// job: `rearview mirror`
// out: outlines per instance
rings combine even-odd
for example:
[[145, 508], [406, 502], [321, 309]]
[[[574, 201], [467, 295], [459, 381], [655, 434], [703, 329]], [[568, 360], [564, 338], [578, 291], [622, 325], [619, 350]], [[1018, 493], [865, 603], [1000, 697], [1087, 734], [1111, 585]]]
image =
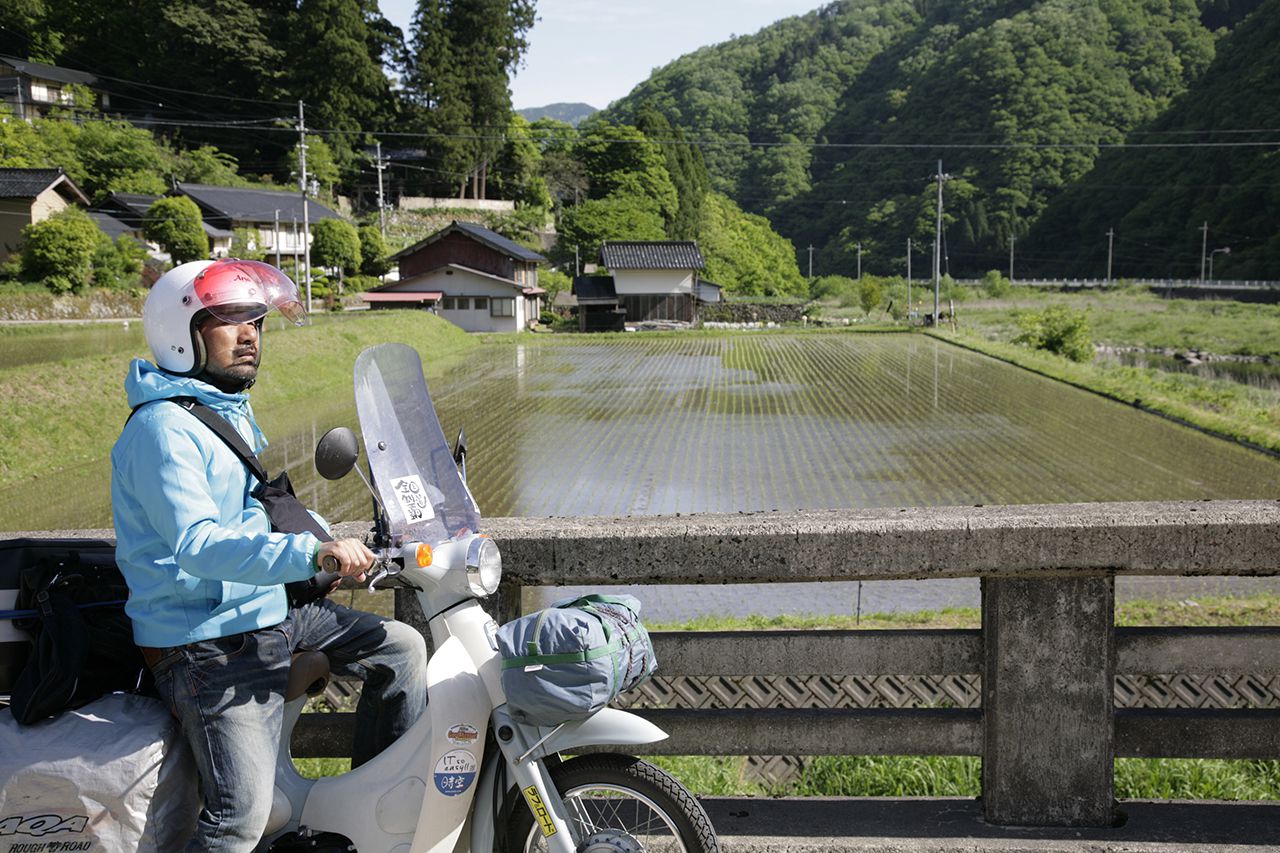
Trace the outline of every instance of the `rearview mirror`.
[[353, 431], [345, 427], [335, 427], [324, 434], [317, 444], [314, 459], [316, 469], [321, 476], [329, 480], [339, 480], [352, 470], [359, 456], [359, 448], [357, 439]]

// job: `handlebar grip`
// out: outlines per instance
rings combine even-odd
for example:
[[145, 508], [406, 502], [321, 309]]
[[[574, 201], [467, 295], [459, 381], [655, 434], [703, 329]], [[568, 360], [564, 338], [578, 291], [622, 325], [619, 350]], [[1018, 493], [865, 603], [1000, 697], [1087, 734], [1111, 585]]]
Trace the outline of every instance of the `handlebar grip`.
[[339, 569], [339, 562], [337, 558], [331, 554], [323, 556], [320, 562], [320, 567], [323, 573], [328, 573], [337, 574]]

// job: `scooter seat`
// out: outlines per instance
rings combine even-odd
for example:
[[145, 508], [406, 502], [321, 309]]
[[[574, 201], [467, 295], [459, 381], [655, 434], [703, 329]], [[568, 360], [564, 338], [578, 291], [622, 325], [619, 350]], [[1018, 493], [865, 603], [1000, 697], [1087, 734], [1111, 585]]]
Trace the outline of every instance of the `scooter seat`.
[[291, 701], [304, 695], [314, 696], [323, 691], [329, 681], [330, 665], [327, 655], [319, 651], [302, 651], [293, 654], [286, 692], [286, 701]]

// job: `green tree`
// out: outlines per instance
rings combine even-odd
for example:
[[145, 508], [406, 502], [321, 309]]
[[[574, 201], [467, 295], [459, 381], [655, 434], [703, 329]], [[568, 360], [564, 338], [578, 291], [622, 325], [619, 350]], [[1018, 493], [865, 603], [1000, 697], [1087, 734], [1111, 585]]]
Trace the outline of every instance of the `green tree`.
[[858, 285], [858, 295], [859, 303], [865, 315], [869, 316], [872, 311], [880, 305], [883, 298], [883, 286], [881, 281], [877, 276], [865, 275]]
[[494, 191], [503, 198], [515, 201], [522, 205], [546, 210], [551, 208], [552, 200], [547, 184], [541, 173], [542, 157], [541, 150], [534, 137], [529, 122], [517, 113], [512, 113], [504, 144], [499, 152], [490, 176], [490, 182]]
[[143, 230], [147, 239], [158, 243], [171, 257], [174, 263], [178, 263], [207, 258], [209, 254], [209, 241], [203, 229], [200, 211], [195, 202], [184, 196], [159, 198], [149, 207], [144, 217]]
[[313, 126], [341, 132], [332, 135], [332, 159], [340, 170], [351, 173], [359, 168], [355, 146], [360, 142], [362, 134], [384, 122], [391, 112], [391, 83], [379, 64], [381, 46], [375, 37], [366, 16], [371, 14], [380, 19], [376, 6], [369, 8], [358, 0], [301, 0], [289, 48], [291, 89], [306, 102], [307, 120]]
[[705, 201], [706, 221], [699, 242], [706, 264], [706, 278], [735, 293], [750, 295], [807, 295], [808, 287], [798, 268], [794, 250], [790, 242], [773, 231], [768, 221], [761, 216], [745, 213], [728, 198], [717, 193], [710, 193]]
[[92, 282], [95, 287], [107, 289], [123, 289], [140, 286], [141, 282], [140, 274], [148, 256], [147, 248], [131, 236], [122, 235], [113, 242], [106, 234], [100, 231], [91, 262], [92, 270]]
[[56, 293], [79, 292], [91, 283], [92, 262], [101, 240], [109, 240], [83, 211], [77, 208], [68, 208], [42, 221], [26, 226], [23, 230], [24, 241], [21, 250], [21, 275], [29, 281], [40, 281]]
[[377, 226], [373, 225], [363, 225], [358, 230], [361, 257], [360, 272], [365, 276], [380, 276], [389, 271], [391, 264], [387, 259], [389, 252], [385, 239]]
[[666, 238], [664, 222], [656, 203], [648, 196], [620, 194], [602, 199], [590, 199], [565, 210], [562, 216], [557, 243], [557, 257], [571, 264], [575, 256], [575, 246], [581, 263], [591, 262], [598, 258], [601, 245], [605, 240], [662, 240]]
[[345, 220], [334, 218], [319, 220], [311, 226], [312, 243], [311, 248], [311, 260], [320, 266], [338, 269], [340, 274], [339, 282], [341, 287], [342, 276], [356, 273], [361, 263], [361, 238], [355, 226]]
[[686, 142], [683, 131], [672, 127], [667, 118], [648, 102], [637, 112], [636, 123], [638, 128], [647, 138], [660, 146], [669, 175], [677, 194], [677, 207], [668, 224], [667, 233], [672, 239], [681, 240], [695, 239], [702, 226], [703, 214], [703, 201], [710, 187], [700, 148]]
[[[321, 136], [306, 135], [306, 162], [308, 182], [314, 181], [319, 188], [319, 198], [333, 204], [335, 193], [335, 188], [341, 179], [341, 172], [332, 148]], [[286, 165], [292, 170], [296, 186], [297, 170], [300, 165], [298, 154], [298, 147], [295, 143]]]
[[640, 130], [632, 126], [594, 123], [582, 135], [574, 150], [575, 155], [583, 164], [590, 187], [590, 198], [600, 199], [619, 193], [645, 196], [652, 199], [664, 221], [664, 227], [675, 218], [678, 207], [678, 196], [666, 166], [665, 157], [657, 144], [648, 140]]

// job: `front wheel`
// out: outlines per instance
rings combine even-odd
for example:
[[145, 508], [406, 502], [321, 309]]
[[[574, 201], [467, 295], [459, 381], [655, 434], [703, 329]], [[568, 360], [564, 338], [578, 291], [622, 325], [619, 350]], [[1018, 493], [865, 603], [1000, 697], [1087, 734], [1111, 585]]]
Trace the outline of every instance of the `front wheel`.
[[[564, 801], [571, 825], [580, 841], [579, 853], [719, 853], [719, 845], [710, 821], [703, 807], [680, 783], [660, 769], [637, 758], [616, 754], [597, 754], [578, 757], [551, 768], [552, 780]], [[531, 853], [548, 850], [528, 808], [518, 802], [509, 817], [503, 834], [506, 853]]]

